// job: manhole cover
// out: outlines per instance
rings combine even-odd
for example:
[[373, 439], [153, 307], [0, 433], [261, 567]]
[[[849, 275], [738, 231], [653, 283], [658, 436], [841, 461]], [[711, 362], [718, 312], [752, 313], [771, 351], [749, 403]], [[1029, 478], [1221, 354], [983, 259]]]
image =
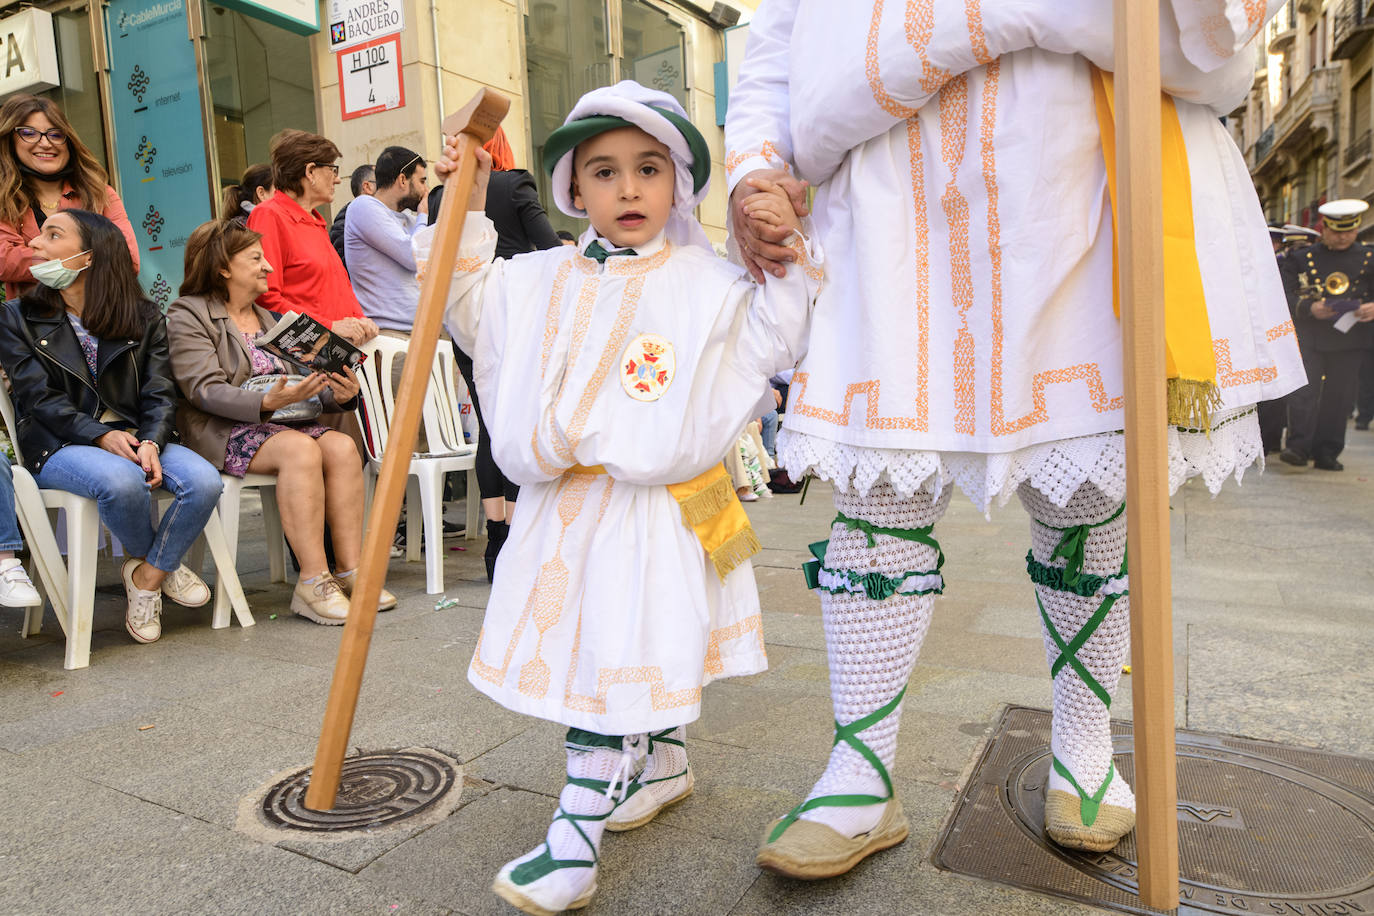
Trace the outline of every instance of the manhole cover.
[[270, 825], [302, 831], [325, 833], [381, 827], [425, 812], [446, 796], [458, 780], [458, 769], [450, 758], [426, 749], [410, 749], [370, 753], [346, 759], [334, 808], [329, 811], [315, 811], [304, 807], [304, 796], [309, 783], [310, 769], [298, 771], [270, 788], [261, 802], [261, 813]]
[[[1255, 913], [1321, 916], [1374, 913], [1374, 761], [1224, 736], [1182, 731], [1177, 733], [1181, 913]], [[944, 869], [1134, 913], [1153, 913], [1137, 900], [1134, 833], [1106, 854], [1077, 853], [1054, 846], [1043, 837], [1043, 786], [1049, 767], [1050, 713], [1013, 706], [1006, 711], [935, 849], [934, 862]], [[1132, 739], [1129, 723], [1113, 722], [1117, 770], [1133, 782]]]

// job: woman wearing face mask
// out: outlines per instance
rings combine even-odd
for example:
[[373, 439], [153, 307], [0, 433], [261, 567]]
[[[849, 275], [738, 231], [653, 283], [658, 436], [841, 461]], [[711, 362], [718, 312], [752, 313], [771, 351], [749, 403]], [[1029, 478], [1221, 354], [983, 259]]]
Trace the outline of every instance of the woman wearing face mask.
[[138, 243], [119, 196], [108, 184], [105, 171], [73, 131], [59, 108], [48, 99], [22, 94], [9, 97], [0, 107], [0, 281], [5, 282], [7, 298], [31, 290], [35, 278], [30, 274], [31, 252], [27, 245], [37, 234], [46, 217], [60, 210], [75, 207], [103, 214], [116, 224], [126, 241], [136, 274], [139, 263]]
[[[100, 517], [130, 555], [121, 568], [127, 596], [126, 628], [136, 641], [149, 644], [161, 636], [161, 596], [191, 608], [205, 604], [212, 597], [205, 583], [180, 563], [183, 555], [204, 528], [223, 488], [215, 468], [189, 449], [169, 442], [174, 430], [175, 388], [170, 375], [165, 321], [139, 287], [122, 233], [108, 218], [81, 209], [69, 209], [49, 216], [32, 242], [32, 274], [40, 284], [32, 293], [6, 303], [0, 311], [0, 362], [9, 375], [16, 409], [18, 450], [41, 487], [66, 490], [98, 501]], [[165, 488], [175, 498], [155, 529], [150, 522], [152, 489]]]
[[[291, 601], [292, 612], [322, 625], [344, 624], [361, 554], [363, 523], [363, 477], [356, 447], [350, 437], [311, 418], [311, 413], [353, 410], [360, 385], [351, 370], [287, 379], [294, 371], [255, 343], [277, 321], [277, 316], [254, 303], [267, 289], [273, 267], [264, 255], [260, 234], [224, 220], [205, 223], [192, 233], [186, 244], [185, 279], [167, 314], [172, 373], [184, 399], [178, 411], [178, 425], [188, 446], [230, 475], [241, 477], [250, 472], [277, 476], [276, 493], [285, 535], [300, 563], [301, 574]], [[318, 408], [302, 410], [298, 419], [273, 414], [318, 398]], [[331, 575], [324, 545], [327, 520], [338, 571]], [[377, 609], [388, 610], [396, 606], [396, 598], [384, 589]], [[262, 388], [243, 387], [252, 378], [264, 379]]]

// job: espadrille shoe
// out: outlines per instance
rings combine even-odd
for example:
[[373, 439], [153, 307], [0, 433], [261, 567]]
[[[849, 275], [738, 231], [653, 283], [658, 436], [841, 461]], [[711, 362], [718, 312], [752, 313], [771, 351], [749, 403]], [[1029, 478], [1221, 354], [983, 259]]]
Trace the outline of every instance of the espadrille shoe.
[[681, 726], [647, 734], [647, 760], [643, 770], [630, 782], [624, 799], [612, 812], [606, 824], [607, 831], [622, 832], [634, 829], [649, 823], [663, 810], [684, 800], [692, 794], [694, 786], [694, 776], [688, 764], [685, 747], [685, 729]]
[[506, 864], [493, 881], [492, 891], [514, 907], [533, 916], [554, 916], [558, 913], [583, 908], [589, 904], [596, 891], [596, 864], [592, 862], [577, 868], [579, 880], [570, 884], [568, 871], [564, 868], [555, 872], [548, 872], [533, 880], [521, 882], [527, 872], [544, 870], [550, 861], [547, 847], [542, 845], [527, 854]]
[[895, 797], [888, 800], [880, 820], [873, 830], [855, 837], [845, 836], [827, 825], [798, 818], [773, 839], [774, 834], [785, 819], [781, 818], [771, 824], [756, 857], [756, 863], [761, 867], [788, 877], [807, 880], [829, 878], [844, 874], [868, 856], [901, 843], [909, 835], [909, 825], [899, 801]]
[[1045, 831], [1047, 836], [1058, 845], [1068, 848], [1096, 852], [1110, 851], [1135, 827], [1136, 813], [1126, 808], [1105, 803], [1098, 806], [1095, 817], [1090, 825], [1083, 824], [1082, 800], [1073, 794], [1058, 790], [1047, 790], [1045, 805]]

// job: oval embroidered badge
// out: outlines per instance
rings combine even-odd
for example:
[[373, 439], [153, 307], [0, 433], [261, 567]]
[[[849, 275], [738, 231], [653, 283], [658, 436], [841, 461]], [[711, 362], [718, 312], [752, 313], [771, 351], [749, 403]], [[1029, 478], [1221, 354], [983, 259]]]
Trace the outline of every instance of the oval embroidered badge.
[[675, 358], [672, 344], [663, 337], [653, 334], [643, 334], [633, 340], [622, 355], [621, 382], [626, 394], [637, 400], [647, 402], [655, 401], [667, 391], [672, 382], [675, 372]]

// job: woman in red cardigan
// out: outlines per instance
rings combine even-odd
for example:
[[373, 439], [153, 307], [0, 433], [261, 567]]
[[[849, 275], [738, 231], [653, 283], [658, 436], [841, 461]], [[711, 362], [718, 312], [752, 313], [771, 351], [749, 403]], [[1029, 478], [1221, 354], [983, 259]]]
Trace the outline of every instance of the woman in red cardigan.
[[258, 305], [280, 314], [292, 310], [309, 315], [358, 346], [377, 335], [378, 327], [365, 316], [354, 294], [345, 269], [329, 238], [327, 224], [315, 208], [330, 202], [340, 181], [337, 161], [341, 154], [335, 144], [322, 136], [290, 128], [279, 133], [271, 143], [274, 195], [254, 208], [248, 218], [248, 228], [262, 235], [261, 245], [266, 259], [276, 270], [268, 276], [268, 291], [259, 297]]
[[35, 282], [29, 270], [33, 253], [27, 244], [38, 235], [40, 223], [59, 209], [77, 208], [100, 213], [112, 221], [126, 238], [136, 272], [140, 261], [138, 246], [131, 223], [115, 190], [107, 184], [107, 174], [81, 141], [57, 105], [49, 100], [24, 93], [9, 97], [0, 108], [0, 281], [4, 281], [6, 298], [13, 298], [33, 288]]

